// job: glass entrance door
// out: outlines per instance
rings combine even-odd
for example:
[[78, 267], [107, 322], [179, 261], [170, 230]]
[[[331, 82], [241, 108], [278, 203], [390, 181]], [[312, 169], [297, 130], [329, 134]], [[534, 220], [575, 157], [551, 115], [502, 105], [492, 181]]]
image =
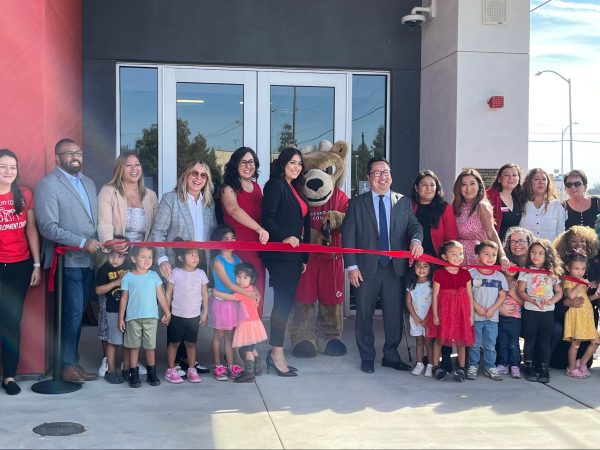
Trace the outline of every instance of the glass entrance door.
[[[300, 149], [318, 149], [320, 140], [327, 140], [333, 143], [337, 140], [348, 140], [347, 132], [347, 76], [343, 74], [285, 71], [266, 71], [258, 73], [257, 106], [257, 141], [259, 160], [270, 162], [276, 158], [281, 150], [287, 146], [294, 145]], [[263, 184], [268, 178], [268, 171], [263, 171], [260, 178]]]
[[256, 71], [199, 69], [164, 68], [164, 119], [163, 142], [160, 165], [163, 169], [162, 175], [161, 193], [172, 190], [176, 183], [177, 176], [191, 160], [198, 159], [208, 162], [216, 187], [220, 184], [224, 166], [229, 160], [231, 153], [237, 148], [244, 145], [255, 148], [256, 142]]

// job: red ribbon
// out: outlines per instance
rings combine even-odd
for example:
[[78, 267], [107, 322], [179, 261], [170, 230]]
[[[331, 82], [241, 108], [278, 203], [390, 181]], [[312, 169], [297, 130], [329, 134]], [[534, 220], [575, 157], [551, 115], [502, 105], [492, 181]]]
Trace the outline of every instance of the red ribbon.
[[[388, 256], [392, 258], [401, 258], [408, 259], [411, 266], [415, 259], [409, 250], [390, 250], [386, 251], [380, 250], [348, 248], [328, 246], [313, 244], [301, 244], [297, 247], [293, 247], [289, 244], [278, 242], [270, 242], [263, 244], [256, 242], [230, 241], [179, 241], [177, 242], [127, 242], [130, 246], [195, 249], [261, 251], [305, 253], [342, 254], [368, 254]], [[69, 251], [85, 251], [81, 248], [77, 247], [60, 246], [56, 247], [47, 288], [54, 292], [54, 276], [57, 264], [57, 254], [65, 254]], [[452, 266], [444, 260], [423, 253], [417, 260], [441, 266]], [[539, 273], [551, 275], [550, 271], [512, 266], [507, 270], [515, 272]], [[460, 267], [490, 270], [502, 270], [501, 266], [466, 265]], [[104, 248], [108, 249], [113, 245], [121, 244], [126, 241], [114, 239], [104, 243]], [[588, 284], [571, 276], [566, 275], [561, 278], [581, 284]]]

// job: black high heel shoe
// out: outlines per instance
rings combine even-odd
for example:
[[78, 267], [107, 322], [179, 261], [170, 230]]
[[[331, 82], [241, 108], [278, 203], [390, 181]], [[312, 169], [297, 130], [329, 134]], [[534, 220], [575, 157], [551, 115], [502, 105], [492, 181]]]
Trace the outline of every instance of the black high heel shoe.
[[278, 376], [287, 377], [294, 377], [298, 375], [297, 372], [292, 371], [288, 366], [288, 372], [284, 372], [278, 369], [273, 360], [271, 353], [271, 351], [269, 351], [266, 357], [266, 361], [267, 373], [268, 375], [270, 373], [270, 369], [273, 368]]

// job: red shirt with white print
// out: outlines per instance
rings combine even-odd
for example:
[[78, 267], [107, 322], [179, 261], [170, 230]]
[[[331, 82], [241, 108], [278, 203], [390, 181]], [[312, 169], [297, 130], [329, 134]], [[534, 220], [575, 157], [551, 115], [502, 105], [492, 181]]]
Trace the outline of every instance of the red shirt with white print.
[[20, 187], [23, 196], [24, 202], [23, 210], [18, 214], [15, 213], [13, 191], [0, 195], [0, 262], [5, 263], [11, 263], [23, 261], [30, 257], [30, 253], [26, 233], [26, 221], [27, 211], [33, 208], [33, 200], [31, 190], [25, 187]]

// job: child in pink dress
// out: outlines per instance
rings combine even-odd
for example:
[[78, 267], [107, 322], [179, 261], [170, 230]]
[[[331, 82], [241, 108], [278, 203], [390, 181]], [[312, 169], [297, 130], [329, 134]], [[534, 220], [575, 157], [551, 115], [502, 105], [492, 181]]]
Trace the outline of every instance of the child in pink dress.
[[[248, 296], [237, 293], [229, 294], [217, 291], [215, 291], [215, 295], [226, 300], [235, 300], [240, 302], [240, 307], [245, 310], [244, 319], [239, 322], [234, 332], [232, 346], [239, 349], [240, 356], [244, 359], [244, 373], [233, 381], [240, 383], [245, 382], [252, 382], [255, 378], [255, 355], [255, 344], [266, 340], [267, 336], [266, 331], [259, 317], [256, 301]], [[250, 293], [254, 292], [257, 277], [257, 273], [253, 265], [249, 263], [240, 263], [235, 268], [235, 277], [237, 285]]]
[[[440, 251], [441, 258], [451, 264], [436, 271], [433, 278], [432, 297], [432, 304], [427, 319], [426, 336], [434, 338], [433, 363], [438, 366], [442, 345], [450, 346], [455, 345], [457, 349], [459, 366], [454, 372], [455, 379], [460, 382], [464, 381], [466, 375], [464, 371], [466, 352], [465, 348], [474, 345], [473, 322], [474, 318], [473, 311], [472, 279], [470, 273], [465, 269], [458, 266], [464, 261], [463, 246], [459, 241], [447, 241], [441, 246]], [[434, 377], [440, 380], [445, 379], [446, 371], [438, 367], [434, 367]]]

